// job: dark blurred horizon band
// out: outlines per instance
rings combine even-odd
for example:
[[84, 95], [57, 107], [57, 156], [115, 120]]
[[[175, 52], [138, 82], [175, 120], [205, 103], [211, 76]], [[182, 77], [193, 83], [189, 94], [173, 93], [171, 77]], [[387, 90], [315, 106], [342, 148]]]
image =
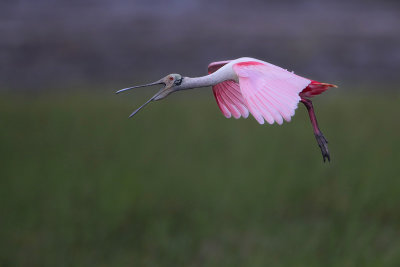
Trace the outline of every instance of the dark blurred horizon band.
[[286, 1], [252, 2], [238, 1], [167, 1], [156, 0], [150, 1], [90, 1], [86, 2], [61, 0], [55, 1], [45, 0], [33, 1], [3, 1], [0, 5], [0, 91], [38, 91], [50, 88], [72, 88], [86, 84], [110, 86], [158, 78], [173, 72], [189, 76], [200, 76], [205, 74], [209, 62], [248, 56], [258, 58], [294, 71], [302, 76], [333, 83], [345, 83], [353, 85], [379, 84], [381, 90], [400, 81], [400, 36], [397, 31], [400, 27], [400, 4], [396, 1], [300, 1], [293, 3]]

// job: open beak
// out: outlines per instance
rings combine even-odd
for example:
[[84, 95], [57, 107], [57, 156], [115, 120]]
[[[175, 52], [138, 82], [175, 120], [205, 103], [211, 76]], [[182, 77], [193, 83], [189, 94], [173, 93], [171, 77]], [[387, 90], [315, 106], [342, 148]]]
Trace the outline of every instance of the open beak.
[[159, 84], [163, 84], [165, 85], [163, 81], [161, 80], [157, 81], [152, 83], [141, 85], [131, 87], [122, 89], [117, 91], [116, 94], [118, 94], [125, 91], [132, 89], [143, 87], [146, 87], [155, 85]]
[[[129, 118], [133, 116], [137, 113], [144, 107], [149, 103], [154, 100], [163, 92], [166, 87], [162, 87], [158, 93], [157, 93], [142, 105], [132, 113], [129, 117]], [[146, 87], [161, 84], [166, 84], [161, 80], [155, 82], [143, 85], [136, 86], [122, 89], [117, 91], [116, 94], [132, 89], [143, 87]]]

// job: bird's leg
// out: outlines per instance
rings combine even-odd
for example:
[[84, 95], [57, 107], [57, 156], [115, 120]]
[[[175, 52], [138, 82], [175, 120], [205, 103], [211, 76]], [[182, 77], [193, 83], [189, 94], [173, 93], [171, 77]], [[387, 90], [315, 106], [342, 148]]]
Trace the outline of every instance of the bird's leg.
[[303, 98], [301, 98], [301, 102], [305, 105], [308, 111], [314, 134], [318, 144], [321, 150], [324, 162], [325, 162], [325, 159], [329, 159], [327, 160], [330, 161], [330, 156], [328, 148], [328, 142], [321, 131], [318, 126], [318, 124], [314, 111], [313, 105], [311, 100]]

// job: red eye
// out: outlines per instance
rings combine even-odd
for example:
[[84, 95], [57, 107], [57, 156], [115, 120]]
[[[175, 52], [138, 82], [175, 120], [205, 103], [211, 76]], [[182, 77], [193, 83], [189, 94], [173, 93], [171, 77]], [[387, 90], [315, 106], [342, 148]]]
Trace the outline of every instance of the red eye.
[[174, 78], [173, 77], [169, 77], [169, 79], [171, 82]]

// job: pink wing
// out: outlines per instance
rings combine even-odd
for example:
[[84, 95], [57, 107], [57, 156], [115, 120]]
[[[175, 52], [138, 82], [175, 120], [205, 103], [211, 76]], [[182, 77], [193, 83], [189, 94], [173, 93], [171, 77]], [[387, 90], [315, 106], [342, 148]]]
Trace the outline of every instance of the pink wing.
[[[233, 64], [232, 66], [239, 79], [239, 83], [232, 81], [226, 81], [212, 87], [219, 107], [223, 114], [228, 118], [232, 115], [236, 118], [242, 116], [246, 118], [250, 112], [259, 123], [263, 124], [265, 119], [270, 124], [277, 123], [282, 124], [284, 119], [290, 121], [300, 100], [299, 94], [311, 81], [307, 79], [303, 78], [274, 65], [265, 62], [253, 61], [244, 61]], [[230, 61], [224, 61], [209, 64], [209, 73], [214, 72]]]
[[299, 93], [312, 81], [296, 75], [272, 64], [255, 61], [246, 61], [234, 64], [233, 68], [239, 78], [240, 88], [244, 99], [248, 108], [254, 117], [260, 124], [264, 124], [264, 119], [271, 124], [275, 122], [282, 124], [284, 119], [290, 121], [300, 100]]
[[[248, 118], [249, 112], [247, 108], [240, 89], [239, 84], [233, 81], [225, 81], [212, 87], [214, 95], [216, 99], [218, 105], [221, 111], [226, 118], [230, 118], [232, 116], [237, 119], [241, 117]], [[208, 67], [209, 74], [214, 72], [231, 61], [212, 62]]]

